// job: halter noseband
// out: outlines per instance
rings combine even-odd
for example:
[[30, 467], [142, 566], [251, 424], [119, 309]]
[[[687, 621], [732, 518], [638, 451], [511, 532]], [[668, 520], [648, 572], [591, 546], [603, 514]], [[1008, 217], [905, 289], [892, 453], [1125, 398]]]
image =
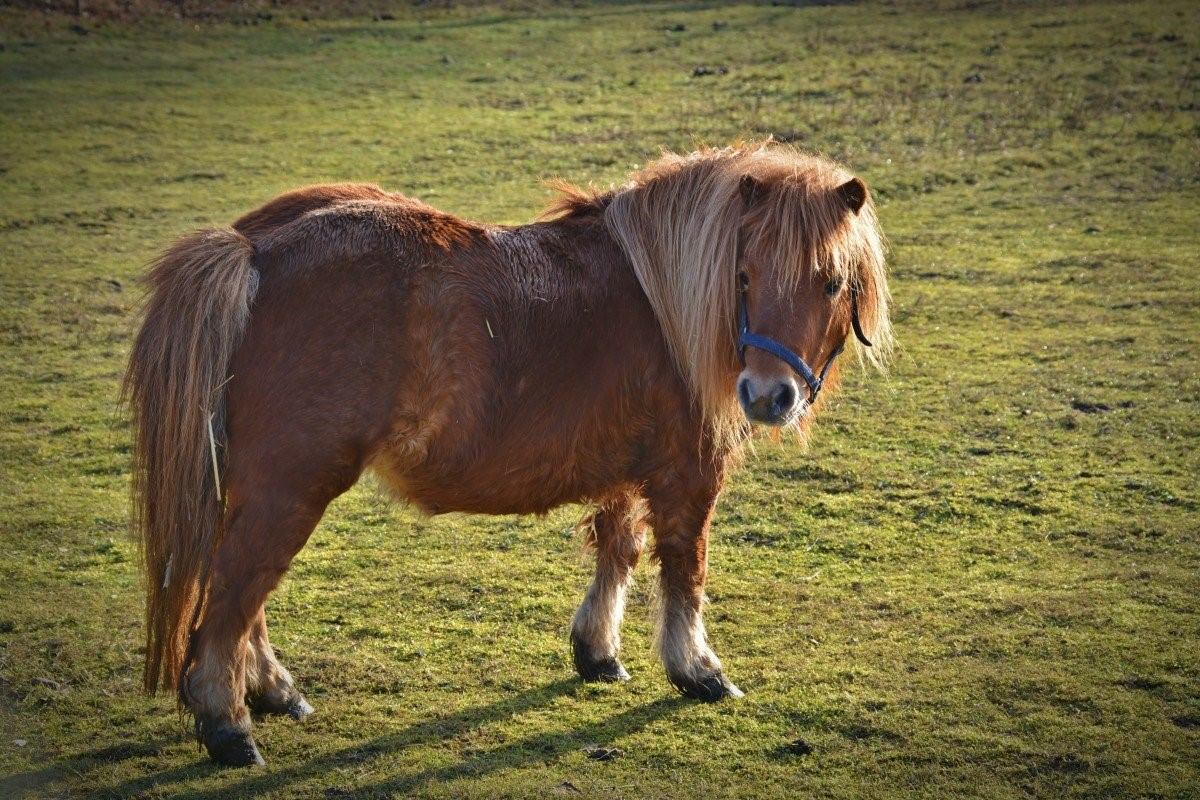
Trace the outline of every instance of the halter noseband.
[[[746, 293], [746, 287], [739, 286], [738, 342], [737, 342], [739, 357], [744, 365], [746, 348], [751, 347], [767, 352], [784, 362], [803, 378], [809, 389], [809, 403], [814, 404], [826, 377], [836, 358], [844, 349], [845, 341], [841, 342], [829, 356], [819, 374], [815, 373], [801, 357], [782, 344], [768, 337], [749, 332]], [[851, 287], [851, 318], [853, 331], [857, 339], [866, 347], [873, 347], [871, 343], [863, 332], [859, 318], [857, 298], [857, 288]]]

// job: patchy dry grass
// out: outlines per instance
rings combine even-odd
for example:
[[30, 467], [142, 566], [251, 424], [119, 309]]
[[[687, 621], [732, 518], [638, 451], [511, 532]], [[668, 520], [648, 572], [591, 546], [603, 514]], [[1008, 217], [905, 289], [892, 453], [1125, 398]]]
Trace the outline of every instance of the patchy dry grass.
[[[1200, 13], [1192, 3], [806, 7], [610, 5], [400, 12], [395, 20], [319, 19], [281, 12], [255, 26], [168, 21], [83, 24], [0, 8], [0, 537], [0, 793], [118, 796], [753, 797], [1191, 797], [1200, 783], [1198, 569], [1200, 211], [1197, 94]], [[267, 769], [223, 772], [202, 759], [165, 700], [138, 695], [140, 616], [135, 552], [126, 537], [129, 434], [114, 405], [141, 265], [173, 235], [200, 224], [223, 223], [288, 186], [326, 179], [369, 179], [467, 215], [509, 223], [529, 219], [545, 199], [539, 176], [613, 182], [659, 149], [772, 132], [846, 160], [875, 187], [892, 242], [902, 359], [890, 378], [852, 377], [805, 452], [765, 442], [722, 501], [712, 552], [710, 631], [746, 700], [705, 707], [675, 698], [649, 651], [649, 567], [643, 569], [626, 628], [629, 686], [587, 687], [572, 679], [565, 632], [589, 573], [571, 530], [578, 508], [535, 518], [419, 517], [363, 485], [338, 501], [270, 605], [275, 642], [320, 712], [305, 726], [274, 720], [258, 727]], [[613, 761], [588, 759], [587, 744], [620, 748]]]

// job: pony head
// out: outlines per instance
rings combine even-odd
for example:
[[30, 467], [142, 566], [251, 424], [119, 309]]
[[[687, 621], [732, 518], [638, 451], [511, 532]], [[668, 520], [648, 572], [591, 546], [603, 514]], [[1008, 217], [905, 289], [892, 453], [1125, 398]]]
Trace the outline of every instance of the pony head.
[[[605, 222], [628, 256], [658, 320], [675, 363], [714, 435], [723, 442], [741, 439], [749, 421], [804, 429], [819, 394], [798, 370], [797, 359], [814, 373], [824, 372], [825, 393], [837, 383], [837, 365], [831, 357], [853, 338], [853, 317], [857, 315], [861, 337], [873, 345], [868, 348], [856, 344], [861, 358], [882, 368], [893, 345], [882, 235], [866, 185], [835, 163], [770, 141], [756, 144], [706, 149], [685, 156], [669, 153], [644, 168], [615, 193], [605, 209]], [[744, 309], [745, 327], [759, 344], [746, 345], [740, 322]], [[780, 348], [774, 352], [759, 345], [765, 339]]]

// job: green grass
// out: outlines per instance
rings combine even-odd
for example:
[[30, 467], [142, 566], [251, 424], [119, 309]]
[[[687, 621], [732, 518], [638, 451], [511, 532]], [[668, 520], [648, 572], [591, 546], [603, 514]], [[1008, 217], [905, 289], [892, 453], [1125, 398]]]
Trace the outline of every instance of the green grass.
[[[164, 20], [84, 26], [0, 8], [0, 731], [0, 794], [149, 796], [722, 797], [1195, 797], [1200, 780], [1199, 542], [1200, 327], [1199, 8], [1176, 2], [1072, 5], [737, 7], [611, 5], [399, 12], [397, 20], [303, 19], [287, 12], [254, 27]], [[115, 404], [143, 264], [174, 236], [195, 226], [226, 223], [285, 188], [321, 180], [369, 179], [473, 218], [528, 221], [547, 198], [539, 177], [614, 182], [659, 150], [779, 132], [850, 163], [875, 190], [891, 241], [901, 357], [889, 378], [854, 374], [805, 451], [765, 441], [722, 498], [711, 550], [709, 632], [746, 699], [707, 707], [676, 699], [649, 649], [651, 566], [642, 566], [625, 629], [630, 685], [593, 687], [573, 681], [565, 634], [589, 575], [568, 507], [541, 518], [421, 517], [364, 484], [336, 502], [269, 606], [274, 641], [319, 713], [304, 725], [271, 720], [256, 727], [268, 768], [227, 772], [209, 765], [174, 714], [171, 699], [140, 696], [140, 594], [135, 551], [126, 535], [129, 434]], [[585, 757], [592, 742], [624, 751], [609, 763]], [[692, 77], [695, 66], [728, 67], [727, 74]], [[806, 756], [785, 749], [797, 737], [812, 745]]]

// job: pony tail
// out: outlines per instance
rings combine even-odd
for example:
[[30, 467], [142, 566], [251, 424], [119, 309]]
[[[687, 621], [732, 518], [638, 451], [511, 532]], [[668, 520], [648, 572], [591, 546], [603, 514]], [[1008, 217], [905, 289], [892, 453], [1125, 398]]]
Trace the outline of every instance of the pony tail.
[[258, 280], [251, 241], [231, 228], [203, 230], [184, 237], [153, 263], [145, 279], [149, 294], [123, 383], [122, 398], [131, 408], [134, 426], [133, 524], [140, 546], [146, 581], [146, 657], [143, 679], [146, 692], [177, 689], [185, 666], [189, 635], [203, 605], [209, 565], [219, 536], [224, 506], [219, 479], [225, 435], [224, 400], [230, 362], [246, 328]]

